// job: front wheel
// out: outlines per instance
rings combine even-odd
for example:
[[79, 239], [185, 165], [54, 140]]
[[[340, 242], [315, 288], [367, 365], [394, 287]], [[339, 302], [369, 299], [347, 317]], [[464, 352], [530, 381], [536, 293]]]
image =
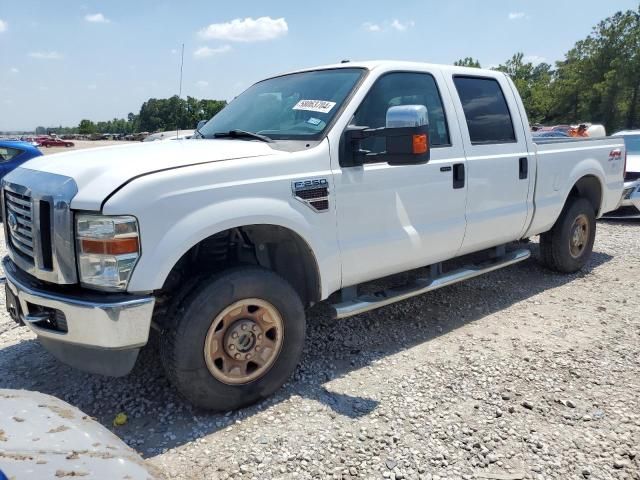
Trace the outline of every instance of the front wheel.
[[569, 200], [553, 228], [548, 232], [541, 235], [540, 246], [542, 261], [550, 269], [563, 273], [573, 273], [581, 269], [590, 259], [595, 239], [596, 227], [596, 221], [594, 209], [590, 202], [583, 198], [574, 198]]
[[173, 385], [191, 402], [200, 407], [219, 411], [236, 409], [258, 401], [274, 392], [288, 379], [298, 363], [305, 337], [305, 315], [303, 306], [295, 290], [283, 279], [273, 272], [255, 267], [242, 267], [224, 272], [203, 282], [175, 309], [173, 326], [163, 333], [161, 340], [161, 356], [166, 373]]

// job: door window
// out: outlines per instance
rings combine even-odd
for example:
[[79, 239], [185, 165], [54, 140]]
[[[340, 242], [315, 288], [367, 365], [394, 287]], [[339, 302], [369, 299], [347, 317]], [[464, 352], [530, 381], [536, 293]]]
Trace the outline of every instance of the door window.
[[6, 147], [0, 147], [0, 163], [8, 162], [9, 161], [20, 154], [23, 151], [18, 149]]
[[460, 98], [466, 119], [471, 142], [473, 144], [516, 143], [516, 138], [511, 116], [502, 89], [495, 79], [487, 78], [455, 76], [454, 82]]
[[[431, 147], [450, 146], [450, 141], [446, 118], [441, 98], [435, 80], [430, 74], [420, 73], [398, 72], [384, 75], [377, 80], [359, 107], [351, 123], [353, 125], [378, 128], [386, 126], [386, 114], [389, 107], [403, 105], [422, 105], [427, 108], [429, 119], [429, 137]], [[383, 153], [386, 149], [385, 137], [371, 137], [361, 141], [361, 149], [376, 153]]]

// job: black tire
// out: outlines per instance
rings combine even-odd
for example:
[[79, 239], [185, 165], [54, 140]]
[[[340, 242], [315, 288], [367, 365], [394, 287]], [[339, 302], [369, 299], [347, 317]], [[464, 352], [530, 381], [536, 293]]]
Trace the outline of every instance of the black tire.
[[[540, 242], [540, 251], [543, 264], [553, 270], [563, 273], [573, 273], [582, 269], [589, 260], [592, 252], [595, 239], [596, 227], [596, 221], [594, 209], [591, 203], [583, 198], [570, 198], [564, 208], [560, 216], [551, 230], [541, 235]], [[577, 242], [581, 249], [572, 241], [575, 229], [580, 227], [583, 221], [588, 230], [581, 242]]]
[[[173, 310], [172, 327], [162, 333], [160, 348], [163, 366], [170, 381], [185, 398], [198, 407], [219, 411], [233, 410], [256, 402], [268, 396], [282, 386], [291, 375], [297, 365], [303, 348], [306, 324], [304, 308], [296, 291], [282, 278], [273, 272], [257, 267], [248, 266], [231, 269], [200, 282]], [[212, 374], [205, 359], [205, 341], [213, 321], [232, 305], [245, 299], [261, 299], [273, 306], [280, 315], [282, 328], [281, 346], [270, 367], [259, 377], [247, 383], [231, 385], [221, 381]]]

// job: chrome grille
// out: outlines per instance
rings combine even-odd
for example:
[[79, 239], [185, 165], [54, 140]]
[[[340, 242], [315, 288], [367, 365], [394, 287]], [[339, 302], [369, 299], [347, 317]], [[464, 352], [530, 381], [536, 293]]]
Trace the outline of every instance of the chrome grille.
[[34, 252], [33, 229], [32, 199], [28, 196], [5, 190], [5, 197], [7, 228], [11, 245], [19, 252], [33, 261], [35, 256]]
[[2, 205], [0, 209], [5, 220], [3, 227], [7, 244], [8, 255], [18, 268], [40, 280], [60, 284], [73, 284], [77, 282], [73, 228], [73, 213], [70, 207], [71, 200], [77, 192], [77, 185], [70, 177], [20, 167], [7, 174], [1, 181], [2, 192], [0, 198]]

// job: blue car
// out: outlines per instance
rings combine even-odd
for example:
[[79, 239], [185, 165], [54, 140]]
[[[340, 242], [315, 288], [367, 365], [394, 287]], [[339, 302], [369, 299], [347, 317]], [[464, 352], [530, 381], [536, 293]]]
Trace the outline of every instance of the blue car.
[[42, 155], [42, 153], [37, 147], [25, 142], [10, 140], [0, 140], [0, 178], [4, 177], [8, 173], [25, 162], [31, 159]]

